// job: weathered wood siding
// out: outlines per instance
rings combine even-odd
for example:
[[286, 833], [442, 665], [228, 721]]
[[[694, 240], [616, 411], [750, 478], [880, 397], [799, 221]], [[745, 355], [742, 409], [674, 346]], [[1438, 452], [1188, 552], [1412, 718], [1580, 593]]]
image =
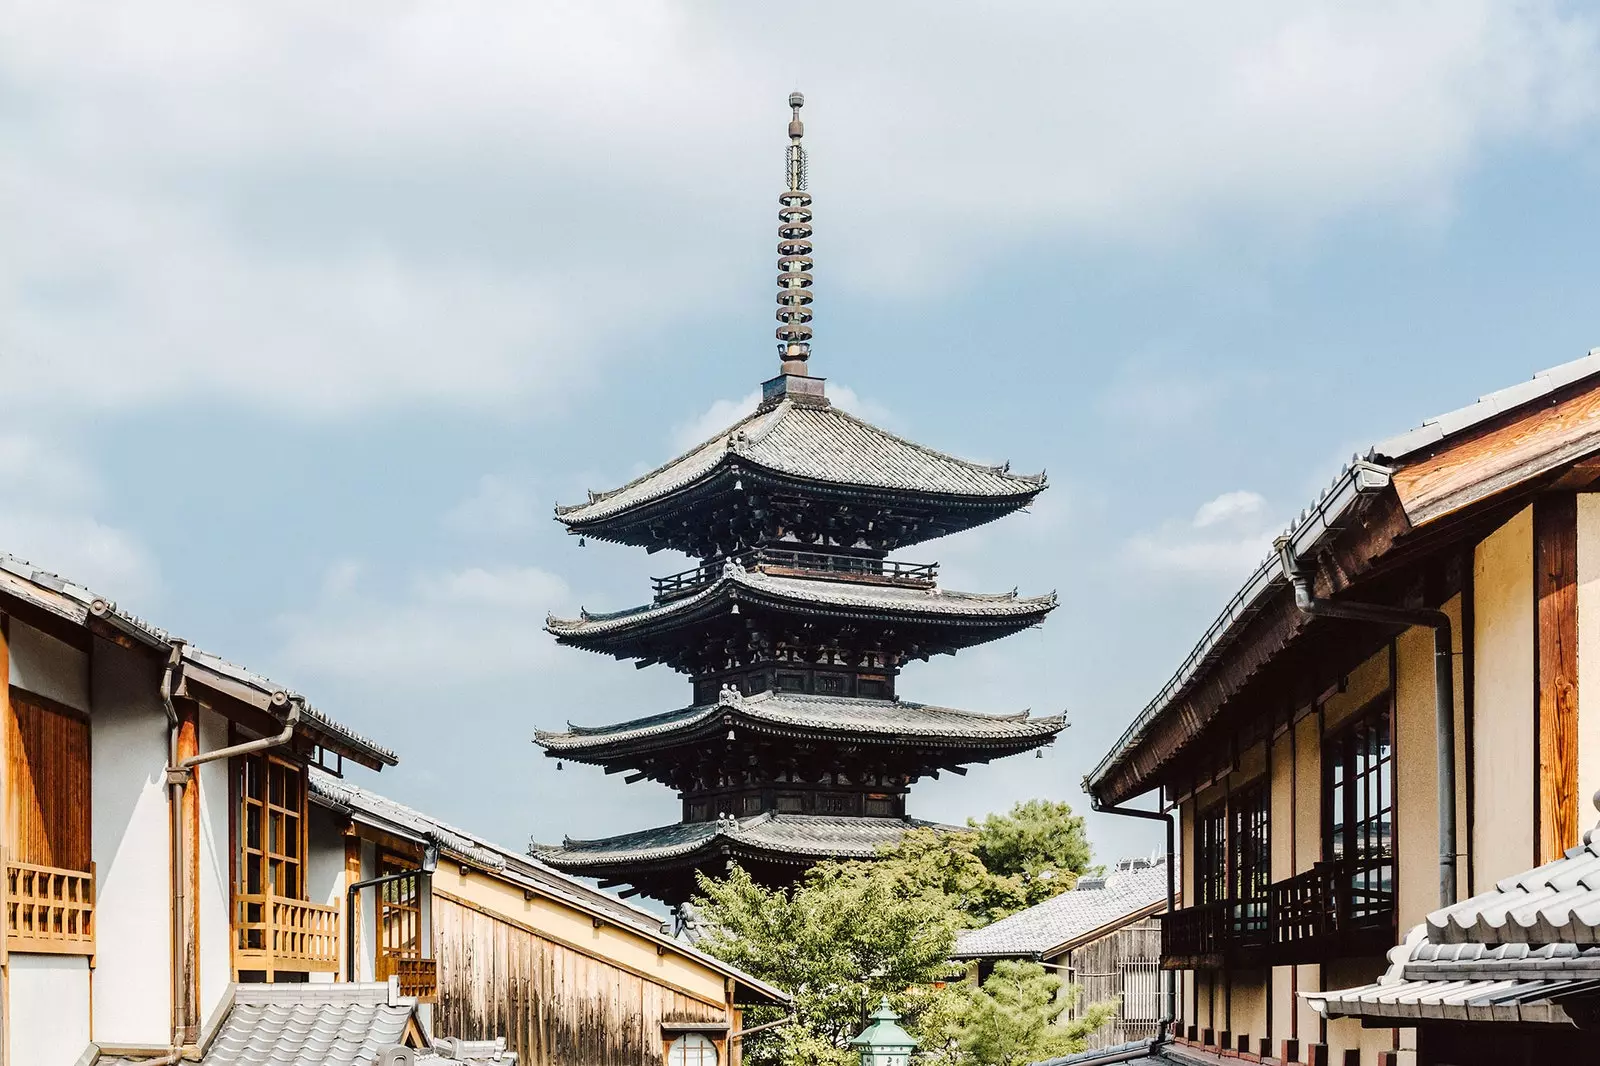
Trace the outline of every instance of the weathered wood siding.
[[1118, 1016], [1089, 1037], [1087, 1048], [1093, 1049], [1154, 1036], [1161, 1010], [1160, 927], [1155, 918], [1141, 919], [1049, 961], [1072, 968], [1069, 973], [1057, 973], [1082, 989], [1066, 1018], [1079, 1017], [1091, 1004], [1118, 1001]]
[[13, 860], [80, 871], [87, 871], [92, 856], [90, 804], [90, 731], [86, 717], [20, 690], [10, 691], [10, 713], [6, 717], [6, 838]]
[[434, 951], [438, 960], [439, 1000], [433, 1021], [436, 1033], [470, 1039], [491, 1039], [502, 1034], [525, 1066], [659, 1066], [664, 1063], [663, 1021], [727, 1022], [727, 1011], [540, 936], [523, 927], [480, 912], [436, 893], [433, 902]]

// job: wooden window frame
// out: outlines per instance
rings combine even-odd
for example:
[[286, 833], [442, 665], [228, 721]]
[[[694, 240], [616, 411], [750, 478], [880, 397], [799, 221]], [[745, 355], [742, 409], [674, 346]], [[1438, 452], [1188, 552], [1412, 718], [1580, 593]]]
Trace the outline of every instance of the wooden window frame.
[[1197, 812], [1195, 831], [1196, 853], [1196, 904], [1201, 906], [1220, 903], [1226, 899], [1229, 885], [1228, 868], [1229, 847], [1228, 838], [1229, 821], [1227, 800], [1223, 798]]
[[[1322, 737], [1322, 854], [1324, 862], [1349, 864], [1353, 921], [1364, 922], [1382, 912], [1394, 910], [1398, 862], [1396, 835], [1394, 720], [1390, 692], [1386, 691], [1367, 703], [1340, 726]], [[1383, 830], [1387, 818], [1387, 838]]]
[[[379, 852], [377, 863], [377, 877], [406, 873], [413, 874], [410, 878], [376, 885], [377, 895], [375, 977], [381, 981], [398, 972], [400, 960], [422, 959], [424, 954], [423, 903], [427, 890], [423, 873], [415, 860], [385, 849]], [[396, 927], [403, 930], [398, 938], [390, 936]], [[407, 901], [406, 886], [410, 886], [412, 903]], [[392, 943], [397, 938], [402, 943]]]

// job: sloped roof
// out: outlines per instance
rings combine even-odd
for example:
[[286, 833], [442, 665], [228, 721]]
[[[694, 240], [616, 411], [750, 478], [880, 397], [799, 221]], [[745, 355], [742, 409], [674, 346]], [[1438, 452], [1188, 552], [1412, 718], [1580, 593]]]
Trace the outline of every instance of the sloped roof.
[[[1600, 347], [1580, 358], [1535, 374], [1532, 380], [1487, 394], [1471, 405], [1428, 419], [1415, 429], [1378, 442], [1353, 458], [1329, 487], [1289, 525], [1285, 532], [1297, 558], [1309, 558], [1357, 514], [1366, 501], [1391, 486], [1392, 466], [1448, 438], [1600, 373]], [[1099, 787], [1126, 754], [1145, 740], [1155, 723], [1199, 685], [1261, 611], [1289, 586], [1279, 555], [1273, 550], [1234, 594], [1161, 690], [1135, 717], [1121, 737], [1085, 778], [1084, 789], [1098, 798], [1119, 802], [1128, 796], [1103, 796]]]
[[569, 726], [568, 732], [536, 732], [536, 742], [552, 753], [580, 753], [600, 748], [670, 741], [674, 736], [692, 733], [696, 728], [731, 714], [749, 723], [799, 731], [848, 733], [869, 740], [899, 741], [908, 738], [961, 741], [971, 743], [1019, 741], [1052, 737], [1064, 726], [1064, 715], [1030, 717], [1027, 712], [1010, 716], [992, 716], [905, 701], [769, 692], [744, 697], [735, 690], [725, 690], [719, 701], [602, 727]]
[[332, 719], [291, 689], [197, 647], [118, 607], [114, 602], [81, 585], [8, 554], [0, 552], [0, 590], [73, 624], [87, 626], [93, 621], [112, 627], [119, 633], [163, 655], [169, 655], [174, 642], [180, 646], [184, 671], [195, 670], [197, 678], [204, 681], [207, 675], [222, 678], [248, 690], [247, 699], [258, 704], [280, 693], [300, 703], [303, 724], [379, 764], [395, 765], [398, 757], [390, 750]]
[[737, 852], [793, 857], [846, 859], [871, 858], [885, 845], [894, 845], [908, 829], [926, 827], [963, 831], [956, 827], [915, 819], [812, 815], [768, 812], [742, 818], [725, 817], [705, 822], [673, 824], [596, 840], [565, 839], [561, 846], [532, 844], [529, 851], [557, 867], [588, 868], [686, 857], [727, 845]]
[[1571, 1023], [1568, 1006], [1581, 1000], [1591, 1017], [1600, 1000], [1600, 845], [1593, 830], [1581, 846], [1568, 850], [1562, 858], [1497, 883], [1492, 889], [1450, 907], [1435, 911], [1389, 954], [1390, 966], [1378, 982], [1347, 989], [1305, 994], [1307, 1001], [1323, 1015], [1397, 1019], [1434, 1019]]
[[712, 475], [724, 463], [734, 459], [797, 478], [887, 490], [980, 498], [1030, 497], [1045, 487], [1045, 475], [1016, 476], [1007, 469], [968, 462], [924, 447], [877, 428], [833, 406], [784, 400], [769, 408], [761, 408], [677, 458], [615, 490], [591, 494], [587, 503], [556, 507], [557, 519], [570, 526], [599, 521], [671, 494]]
[[938, 616], [960, 621], [1012, 620], [1044, 615], [1056, 605], [1055, 593], [1038, 597], [1019, 597], [1016, 593], [982, 594], [780, 576], [747, 569], [730, 561], [721, 576], [696, 593], [673, 600], [610, 613], [583, 612], [578, 619], [547, 618], [546, 630], [559, 638], [589, 637], [624, 631], [664, 619], [690, 615], [702, 606], [751, 594], [804, 607], [872, 610]]
[[984, 927], [959, 933], [952, 957], [960, 959], [986, 957], [1032, 957], [1049, 955], [1092, 932], [1107, 930], [1135, 919], [1166, 903], [1167, 871], [1164, 859], [1154, 864], [1145, 864], [1113, 874], [1101, 881], [1078, 887]]
[[459, 860], [465, 861], [516, 884], [535, 889], [587, 913], [604, 916], [677, 953], [687, 956], [775, 1001], [786, 1002], [788, 997], [783, 991], [664, 933], [660, 917], [548, 866], [533, 855], [513, 851], [397, 802], [313, 768], [308, 781], [313, 799], [325, 806], [341, 809], [353, 817], [430, 843]]

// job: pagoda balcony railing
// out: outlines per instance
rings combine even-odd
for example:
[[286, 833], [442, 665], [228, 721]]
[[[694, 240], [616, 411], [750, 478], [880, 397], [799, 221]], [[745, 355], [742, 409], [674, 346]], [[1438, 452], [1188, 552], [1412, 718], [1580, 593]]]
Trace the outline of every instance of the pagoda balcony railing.
[[[827, 553], [764, 547], [733, 556], [733, 561], [747, 569], [780, 575], [924, 589], [935, 587], [938, 571], [938, 563], [912, 563], [837, 553]], [[727, 560], [718, 558], [686, 571], [652, 579], [656, 603], [661, 603], [689, 595], [714, 582], [723, 572]]]
[[1272, 885], [1269, 915], [1271, 960], [1276, 964], [1311, 963], [1338, 956], [1380, 954], [1393, 945], [1395, 934], [1394, 862], [1392, 858], [1358, 856], [1316, 863], [1311, 870]]
[[1259, 897], [1245, 900], [1228, 899], [1157, 915], [1161, 928], [1161, 966], [1168, 969], [1213, 969], [1228, 965], [1250, 965], [1258, 961], [1269, 940], [1269, 900]]

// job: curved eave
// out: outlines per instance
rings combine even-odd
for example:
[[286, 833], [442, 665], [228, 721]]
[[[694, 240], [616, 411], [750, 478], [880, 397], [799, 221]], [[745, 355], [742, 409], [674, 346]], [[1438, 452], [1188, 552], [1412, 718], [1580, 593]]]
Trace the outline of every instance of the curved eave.
[[[567, 840], [560, 846], [531, 844], [530, 853], [553, 867], [578, 876], [624, 877], [626, 868], [641, 870], [683, 867], [726, 858], [804, 865], [827, 859], [872, 858], [882, 846], [893, 843], [905, 832], [915, 828], [933, 828], [962, 833], [963, 829], [918, 819], [863, 818], [809, 815], [775, 815], [768, 813], [739, 820], [731, 832], [725, 822], [677, 824], [600, 840]], [[811, 830], [819, 835], [811, 840], [797, 839], [793, 832], [783, 841], [762, 838], [762, 830], [775, 824], [787, 829]], [[629, 843], [659, 833], [676, 834], [689, 839], [629, 847]], [[871, 834], [859, 840], [824, 839], [829, 830]]]
[[[845, 502], [867, 500], [890, 506], [926, 508], [959, 517], [955, 527], [963, 530], [995, 521], [1030, 505], [1046, 487], [1042, 474], [1034, 478], [1007, 474], [1020, 483], [1014, 493], [972, 494], [884, 486], [861, 482], [818, 479], [767, 466], [753, 459], [729, 453], [703, 473], [669, 491], [614, 511], [593, 513], [587, 504], [556, 507], [555, 519], [568, 528], [568, 533], [623, 544], [647, 547], [659, 541], [647, 531], [639, 530], [664, 515], [701, 508], [721, 497], [745, 493], [732, 487], [738, 480], [749, 477], [778, 491], [785, 491], [815, 499], [835, 499]], [[905, 540], [904, 547], [932, 537]]]
[[[972, 758], [1020, 753], [1051, 742], [1065, 726], [1064, 715], [996, 717], [973, 714], [955, 718], [960, 713], [937, 708], [941, 721], [923, 727], [911, 722], [826, 721], [821, 714], [809, 716], [783, 713], [764, 713], [759, 703], [738, 706], [719, 705], [663, 716], [661, 726], [648, 719], [606, 731], [537, 732], [535, 739], [549, 757], [602, 765], [699, 744], [731, 727], [742, 733], [868, 746], [894, 746], [916, 751], [969, 752]], [[920, 705], [885, 704], [885, 711], [920, 710]]]
[[577, 619], [547, 618], [545, 629], [563, 643], [596, 648], [656, 629], [670, 629], [745, 604], [838, 617], [869, 619], [890, 619], [956, 627], [1025, 628], [1042, 620], [1056, 605], [1056, 595], [1026, 598], [1013, 595], [989, 597], [952, 593], [884, 594], [880, 588], [806, 579], [780, 579], [740, 571], [723, 576], [695, 594], [665, 603], [606, 614], [585, 614]]
[[[1015, 475], [1005, 466], [986, 466], [943, 453], [881, 429], [833, 406], [795, 405], [788, 401], [757, 411], [659, 467], [612, 491], [591, 493], [586, 503], [556, 507], [556, 518], [571, 527], [603, 523], [683, 493], [712, 479], [735, 463], [815, 485], [833, 485], [864, 492], [886, 492], [915, 496], [931, 495], [974, 501], [1036, 495], [1046, 484], [1045, 475]], [[967, 482], [952, 489], [951, 481]]]

